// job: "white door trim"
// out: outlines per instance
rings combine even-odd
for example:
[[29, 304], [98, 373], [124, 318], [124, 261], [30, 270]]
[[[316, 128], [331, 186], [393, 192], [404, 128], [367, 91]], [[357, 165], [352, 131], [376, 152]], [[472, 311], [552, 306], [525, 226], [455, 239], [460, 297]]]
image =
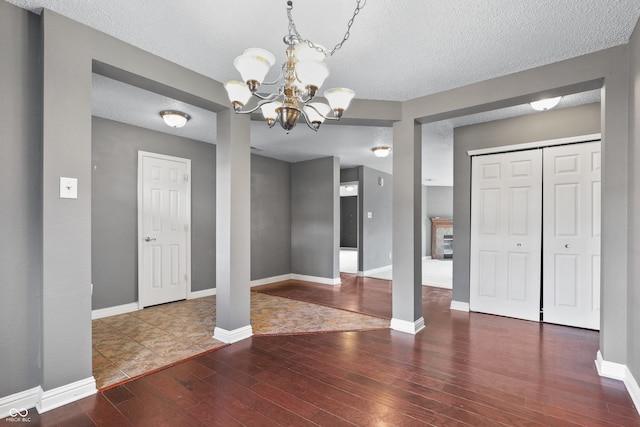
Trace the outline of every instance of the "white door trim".
[[594, 134], [590, 134], [578, 136], [547, 140], [503, 146], [491, 147], [467, 151], [467, 156], [473, 156], [487, 154], [491, 154], [530, 149], [540, 148], [558, 145], [577, 143], [581, 143], [601, 140], [601, 133], [596, 133]]
[[137, 211], [138, 275], [138, 308], [143, 310], [144, 302], [142, 297], [143, 275], [144, 271], [141, 267], [143, 263], [143, 251], [140, 243], [144, 237], [143, 216], [143, 183], [142, 166], [144, 157], [151, 157], [159, 159], [185, 163], [188, 177], [189, 177], [186, 194], [186, 217], [188, 230], [186, 234], [186, 269], [187, 279], [185, 282], [187, 299], [191, 299], [191, 206], [191, 159], [183, 158], [156, 153], [143, 151], [139, 150], [138, 155], [137, 197]]

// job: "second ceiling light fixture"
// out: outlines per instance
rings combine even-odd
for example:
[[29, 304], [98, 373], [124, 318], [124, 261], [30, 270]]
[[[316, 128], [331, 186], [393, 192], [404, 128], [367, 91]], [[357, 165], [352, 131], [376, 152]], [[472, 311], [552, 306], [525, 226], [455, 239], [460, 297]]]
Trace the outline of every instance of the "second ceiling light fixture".
[[[291, 14], [293, 3], [289, 0], [287, 4], [287, 14], [289, 22], [289, 33], [282, 39], [286, 45], [286, 60], [282, 66], [280, 78], [273, 82], [264, 82], [264, 78], [276, 61], [275, 56], [266, 50], [258, 48], [249, 48], [234, 60], [234, 66], [240, 73], [243, 81], [228, 81], [224, 85], [236, 113], [248, 114], [260, 109], [267, 123], [272, 128], [277, 121], [288, 132], [296, 126], [301, 114], [309, 127], [316, 132], [325, 120], [339, 120], [355, 95], [352, 90], [345, 88], [334, 88], [326, 90], [323, 94], [330, 105], [320, 102], [311, 102], [329, 74], [329, 68], [323, 61], [325, 57], [333, 55], [350, 36], [350, 30], [355, 18], [366, 3], [366, 0], [358, 0], [352, 17], [348, 23], [347, 30], [342, 40], [330, 52], [321, 46], [301, 37], [297, 30]], [[268, 85], [277, 85], [277, 92], [264, 94], [257, 90]], [[253, 108], [243, 110], [253, 95], [258, 100]]]

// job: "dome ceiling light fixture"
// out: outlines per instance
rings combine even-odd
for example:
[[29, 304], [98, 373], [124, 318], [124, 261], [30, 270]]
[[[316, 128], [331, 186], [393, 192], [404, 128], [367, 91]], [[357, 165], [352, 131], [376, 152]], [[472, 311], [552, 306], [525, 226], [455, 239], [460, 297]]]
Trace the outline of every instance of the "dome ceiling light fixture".
[[553, 108], [558, 105], [559, 101], [561, 100], [562, 96], [558, 96], [560, 97], [549, 98], [536, 101], [530, 103], [531, 107], [538, 111], [545, 111]]
[[174, 128], [181, 128], [189, 121], [191, 117], [187, 114], [179, 111], [169, 110], [164, 110], [159, 113], [162, 118], [167, 125]]
[[388, 156], [391, 150], [391, 147], [385, 146], [378, 146], [371, 149], [375, 156], [378, 157], [383, 158]]
[[[289, 24], [289, 33], [282, 38], [286, 46], [286, 60], [283, 64], [280, 75], [275, 82], [264, 82], [265, 77], [276, 61], [275, 56], [268, 51], [258, 48], [249, 48], [234, 60], [234, 66], [240, 72], [242, 81], [228, 80], [224, 85], [235, 112], [242, 114], [250, 114], [260, 109], [270, 129], [277, 122], [288, 132], [296, 125], [300, 116], [304, 117], [306, 124], [316, 132], [325, 120], [339, 120], [355, 95], [354, 91], [346, 88], [334, 88], [326, 90], [323, 94], [329, 104], [318, 102], [310, 102], [329, 75], [329, 67], [322, 61], [339, 50], [349, 37], [351, 27], [356, 17], [365, 5], [367, 0], [358, 0], [352, 17], [348, 23], [346, 32], [342, 39], [330, 52], [322, 46], [304, 38], [299, 34], [292, 17], [293, 1], [288, 0], [286, 7]], [[275, 93], [264, 94], [257, 91], [260, 87], [278, 85]], [[256, 104], [253, 108], [242, 110], [253, 97], [257, 99]]]

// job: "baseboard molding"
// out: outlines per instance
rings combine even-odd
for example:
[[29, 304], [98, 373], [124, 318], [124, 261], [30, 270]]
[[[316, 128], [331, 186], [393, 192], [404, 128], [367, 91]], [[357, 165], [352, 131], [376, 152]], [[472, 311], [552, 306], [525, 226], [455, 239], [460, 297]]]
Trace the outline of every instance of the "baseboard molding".
[[43, 392], [40, 397], [35, 407], [40, 414], [48, 411], [73, 402], [96, 393], [97, 392], [95, 379], [94, 376]]
[[117, 306], [100, 309], [92, 310], [92, 320], [123, 314], [134, 312], [139, 310], [139, 302], [130, 303]]
[[253, 280], [250, 282], [250, 286], [252, 287], [264, 285], [279, 282], [288, 280], [292, 279], [292, 274], [285, 274], [283, 275], [282, 275], [270, 277], [259, 279]]
[[450, 307], [451, 310], [461, 311], [465, 312], [469, 312], [470, 310], [470, 306], [468, 302], [454, 301], [452, 300]]
[[638, 413], [640, 414], [640, 387], [637, 381], [629, 369], [627, 365], [617, 363], [604, 360], [600, 351], [598, 351], [595, 363], [599, 375], [605, 377], [623, 381]]
[[636, 379], [628, 368], [626, 366], [626, 373], [624, 383], [633, 401], [635, 407], [640, 415], [640, 387]]
[[[36, 406], [42, 393], [42, 387], [38, 386], [33, 388], [4, 397], [0, 399], [0, 419], [8, 417], [15, 418], [17, 417], [24, 418], [24, 410], [28, 410]], [[14, 410], [20, 411], [20, 414], [14, 417], [11, 417], [12, 408]]]
[[392, 270], [392, 264], [389, 264], [389, 265], [377, 268], [362, 271], [362, 276], [367, 276], [390, 270], [391, 268]]
[[604, 360], [600, 351], [598, 349], [597, 356], [595, 362], [597, 370], [599, 375], [605, 377], [623, 381], [625, 376], [626, 365], [621, 364]]
[[229, 344], [237, 342], [253, 336], [251, 324], [247, 326], [230, 331], [217, 327], [215, 327], [214, 332], [213, 338], [225, 343]]
[[390, 324], [391, 329], [411, 334], [416, 334], [425, 328], [424, 318], [422, 317], [414, 322], [407, 321], [399, 319], [392, 318]]
[[424, 256], [423, 255], [422, 260], [432, 259], [432, 256], [430, 255], [426, 255], [428, 256]]
[[330, 285], [341, 285], [341, 278], [327, 278], [323, 277], [311, 276], [296, 274], [291, 273], [291, 279], [294, 280], [306, 281], [311, 282]]
[[216, 288], [209, 288], [211, 289], [207, 289], [198, 291], [194, 291], [190, 292], [187, 298], [188, 299], [195, 299], [199, 298], [212, 296], [216, 295]]

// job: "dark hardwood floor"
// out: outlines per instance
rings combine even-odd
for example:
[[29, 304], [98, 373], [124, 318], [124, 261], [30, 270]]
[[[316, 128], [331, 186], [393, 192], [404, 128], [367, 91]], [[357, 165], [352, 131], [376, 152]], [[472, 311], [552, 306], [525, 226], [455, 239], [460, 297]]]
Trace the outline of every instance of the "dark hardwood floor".
[[[415, 336], [389, 330], [254, 337], [132, 381], [41, 415], [31, 411], [32, 422], [45, 426], [171, 426], [378, 425], [401, 426], [423, 425], [520, 426], [640, 426], [640, 419], [622, 382], [599, 377], [595, 369], [594, 360], [598, 345], [598, 332], [472, 313], [456, 312], [449, 309], [451, 291], [425, 287], [422, 294], [427, 328]], [[336, 305], [355, 310], [365, 307], [380, 316], [390, 316], [390, 293], [375, 303], [369, 292], [379, 293], [384, 284], [360, 278], [355, 295], [345, 286], [345, 298], [336, 287], [303, 284], [324, 304], [337, 301]], [[300, 283], [281, 283], [293, 297], [303, 299]]]
[[353, 274], [341, 273], [341, 286], [331, 286], [308, 282], [293, 280], [254, 287], [254, 291], [277, 296], [285, 297], [360, 313], [387, 318], [391, 318], [392, 313], [391, 288], [391, 282], [387, 280], [359, 277]]

